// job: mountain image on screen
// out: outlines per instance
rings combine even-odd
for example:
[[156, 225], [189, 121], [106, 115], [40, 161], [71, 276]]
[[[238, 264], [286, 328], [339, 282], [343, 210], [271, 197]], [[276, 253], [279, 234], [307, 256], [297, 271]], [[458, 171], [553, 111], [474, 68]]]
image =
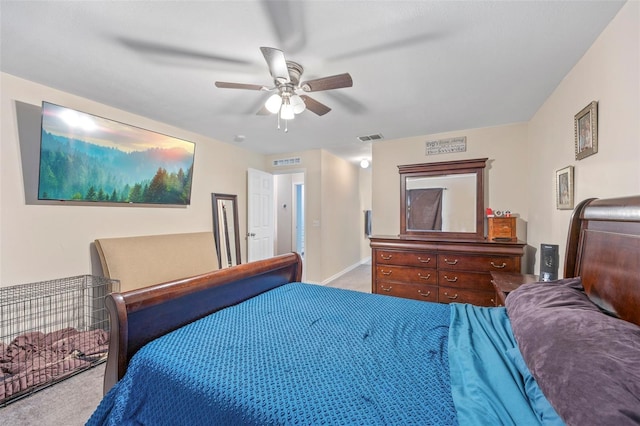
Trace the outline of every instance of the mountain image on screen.
[[38, 199], [43, 200], [52, 200], [129, 203], [168, 204], [189, 205], [191, 186], [194, 154], [186, 149], [178, 147], [165, 148], [155, 147], [144, 150], [127, 152], [114, 147], [105, 146], [53, 134], [43, 129], [41, 137], [41, 143]]

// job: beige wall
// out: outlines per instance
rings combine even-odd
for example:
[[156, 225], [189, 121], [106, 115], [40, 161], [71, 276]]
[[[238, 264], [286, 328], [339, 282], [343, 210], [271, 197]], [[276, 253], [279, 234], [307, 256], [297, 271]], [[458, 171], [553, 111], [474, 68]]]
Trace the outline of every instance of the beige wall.
[[[246, 168], [265, 169], [264, 156], [227, 144], [75, 96], [5, 74], [1, 74], [0, 111], [1, 115], [0, 172], [0, 287], [42, 280], [101, 272], [90, 244], [97, 238], [183, 232], [208, 231], [212, 229], [211, 192], [238, 194], [240, 233], [246, 235]], [[191, 205], [185, 208], [76, 206], [27, 204], [22, 172], [31, 174], [34, 170], [23, 170], [22, 152], [26, 146], [39, 146], [39, 140], [20, 141], [17, 126], [16, 101], [38, 108], [44, 100], [191, 141], [196, 143], [196, 148]], [[241, 243], [243, 258], [246, 254], [244, 238]], [[33, 157], [33, 151], [24, 153]]]
[[[612, 21], [530, 121], [526, 152], [528, 157], [526, 189], [531, 199], [528, 211], [529, 225], [529, 244], [538, 249], [541, 243], [557, 244], [561, 247], [560, 258], [562, 264], [571, 210], [556, 210], [555, 203], [555, 171], [568, 166], [574, 166], [575, 178], [575, 202], [592, 197], [614, 197], [640, 193], [640, 1], [628, 1]], [[599, 102], [598, 121], [598, 153], [579, 161], [575, 160], [574, 145], [574, 115], [594, 100]], [[564, 272], [561, 264], [560, 275]]]
[[360, 201], [361, 220], [360, 225], [361, 233], [360, 258], [364, 260], [370, 260], [371, 256], [371, 252], [369, 244], [369, 238], [364, 236], [364, 210], [372, 210], [372, 166], [370, 166], [366, 169], [359, 168]]
[[358, 166], [334, 155], [326, 151], [322, 151], [322, 186], [321, 197], [322, 203], [320, 228], [322, 240], [322, 261], [323, 281], [351, 267], [360, 261], [360, 247], [358, 243], [362, 237], [360, 202], [359, 194], [360, 190]]
[[292, 201], [293, 196], [292, 185], [292, 178], [293, 174], [279, 174], [274, 176], [274, 207], [276, 220], [275, 239], [275, 255], [288, 253], [293, 251], [292, 239], [293, 235], [292, 225], [294, 211]]

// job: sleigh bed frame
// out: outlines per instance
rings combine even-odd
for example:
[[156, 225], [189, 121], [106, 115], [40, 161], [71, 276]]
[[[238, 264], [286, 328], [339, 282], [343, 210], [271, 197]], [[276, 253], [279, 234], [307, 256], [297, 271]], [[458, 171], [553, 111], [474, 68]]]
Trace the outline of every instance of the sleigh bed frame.
[[[131, 358], [143, 345], [169, 332], [226, 307], [230, 306], [272, 289], [301, 279], [301, 258], [296, 254], [287, 254], [266, 260], [240, 265], [235, 267], [123, 293], [115, 293], [107, 296], [106, 302], [110, 315], [111, 326], [110, 345], [104, 383], [105, 395], [124, 375]], [[566, 277], [580, 277], [588, 295], [600, 307], [626, 321], [640, 325], [640, 196], [612, 199], [588, 199], [578, 205], [572, 215], [568, 234], [564, 269]]]
[[110, 344], [104, 380], [104, 394], [123, 377], [132, 356], [148, 342], [194, 321], [226, 307], [230, 306], [287, 283], [300, 281], [302, 274], [302, 259], [296, 252], [260, 261], [249, 263], [196, 276], [121, 293], [114, 293], [107, 296], [105, 300], [110, 319]]

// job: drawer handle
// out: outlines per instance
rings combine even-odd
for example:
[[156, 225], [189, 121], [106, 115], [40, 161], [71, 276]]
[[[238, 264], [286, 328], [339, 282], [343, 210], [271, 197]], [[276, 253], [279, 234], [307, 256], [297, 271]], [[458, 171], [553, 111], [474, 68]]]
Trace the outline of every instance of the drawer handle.
[[454, 278], [447, 278], [449, 277], [445, 275], [444, 278], [446, 281], [451, 282], [457, 282], [458, 278], [456, 275]]
[[385, 287], [381, 285], [381, 289], [386, 292], [390, 292], [392, 288], [392, 286], [390, 286], [386, 288]]
[[444, 262], [450, 265], [456, 265], [458, 263], [458, 259], [456, 259], [452, 261], [450, 261], [446, 258], [445, 257]]
[[418, 257], [418, 261], [421, 263], [425, 263], [425, 264], [430, 262], [431, 260], [431, 258], [430, 257], [426, 259], [424, 259], [420, 257]]
[[495, 268], [502, 269], [506, 267], [507, 265], [504, 261], [501, 265], [497, 265], [492, 261], [489, 263]]
[[383, 254], [380, 255], [383, 260], [389, 260], [393, 257], [392, 255], [388, 255], [386, 256]]
[[392, 274], [392, 270], [387, 271], [381, 270], [381, 274], [387, 276], [391, 275]]
[[427, 280], [429, 279], [431, 275], [430, 273], [425, 276], [423, 276], [419, 271], [418, 275], [420, 279]]
[[444, 294], [448, 299], [453, 300], [457, 299], [458, 298], [458, 294], [457, 293], [453, 296], [449, 296], [447, 292], [444, 293]]
[[428, 292], [424, 293], [420, 290], [418, 290], [418, 293], [423, 297], [429, 297], [431, 293], [431, 291], [426, 291]]

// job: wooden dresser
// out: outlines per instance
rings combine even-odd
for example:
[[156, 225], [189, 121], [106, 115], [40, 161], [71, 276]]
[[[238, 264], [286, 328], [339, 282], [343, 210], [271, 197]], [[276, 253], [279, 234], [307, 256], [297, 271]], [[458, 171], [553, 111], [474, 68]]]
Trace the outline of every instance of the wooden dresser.
[[485, 306], [495, 306], [500, 303], [491, 280], [491, 271], [521, 273], [521, 260], [526, 242], [495, 242], [483, 240], [476, 241], [421, 239], [404, 236], [374, 236], [369, 239], [372, 250], [372, 293], [443, 303], [457, 302]]

